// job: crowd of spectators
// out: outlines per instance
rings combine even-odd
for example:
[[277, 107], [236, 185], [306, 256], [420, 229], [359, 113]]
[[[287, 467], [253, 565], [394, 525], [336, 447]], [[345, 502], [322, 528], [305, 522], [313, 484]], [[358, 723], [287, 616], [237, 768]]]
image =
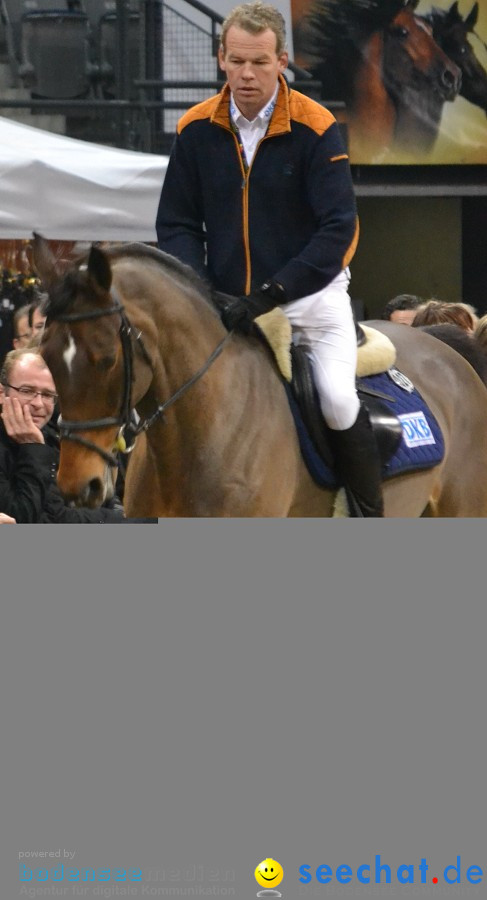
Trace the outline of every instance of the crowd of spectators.
[[418, 328], [450, 346], [464, 357], [475, 370], [483, 382], [487, 385], [487, 314], [479, 318], [476, 309], [471, 305], [462, 301], [454, 302], [441, 301], [435, 298], [424, 300], [414, 295], [402, 294], [389, 301], [383, 309], [381, 318]]
[[[381, 318], [397, 323], [409, 325], [416, 327], [445, 324], [455, 324], [473, 336], [478, 337], [477, 330], [481, 321], [478, 316], [477, 311], [472, 305], [464, 302], [448, 302], [433, 298], [425, 300], [418, 296], [410, 294], [400, 294], [388, 301], [382, 311]], [[487, 345], [487, 326], [485, 326], [486, 337], [484, 341]], [[487, 316], [483, 318], [487, 321]]]

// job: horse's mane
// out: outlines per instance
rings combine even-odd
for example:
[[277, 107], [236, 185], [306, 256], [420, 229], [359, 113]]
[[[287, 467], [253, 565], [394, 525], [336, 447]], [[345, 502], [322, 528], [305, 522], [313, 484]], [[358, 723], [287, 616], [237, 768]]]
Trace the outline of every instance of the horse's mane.
[[116, 244], [102, 249], [109, 258], [127, 257], [140, 258], [146, 257], [153, 260], [171, 273], [177, 276], [186, 284], [196, 289], [207, 300], [211, 300], [211, 290], [207, 282], [188, 265], [182, 262], [175, 257], [153, 246], [139, 242]]
[[47, 318], [46, 324], [68, 310], [82, 286], [82, 275], [78, 268], [70, 268], [58, 282], [49, 288], [47, 298], [42, 304], [42, 309]]
[[306, 52], [314, 63], [324, 63], [330, 67], [336, 66], [340, 69], [349, 64], [351, 59], [357, 57], [357, 53], [372, 34], [385, 28], [405, 5], [405, 0], [315, 0], [305, 20], [303, 28], [303, 39], [306, 45]]
[[[109, 259], [130, 258], [137, 259], [150, 258], [160, 265], [162, 269], [177, 277], [182, 285], [196, 290], [200, 297], [215, 309], [214, 299], [210, 286], [192, 268], [171, 255], [152, 246], [139, 242], [128, 243], [103, 246], [102, 251]], [[62, 280], [50, 293], [44, 308], [47, 316], [53, 318], [67, 310], [83, 284], [83, 272], [81, 268], [86, 262], [90, 251], [85, 249], [81, 255], [76, 258], [74, 266], [66, 272]]]

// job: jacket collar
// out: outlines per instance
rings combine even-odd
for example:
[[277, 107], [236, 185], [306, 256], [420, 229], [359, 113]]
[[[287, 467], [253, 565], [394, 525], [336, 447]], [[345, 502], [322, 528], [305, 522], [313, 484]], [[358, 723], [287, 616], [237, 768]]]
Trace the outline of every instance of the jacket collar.
[[[278, 75], [279, 88], [276, 100], [276, 105], [273, 112], [266, 136], [282, 134], [291, 131], [291, 127], [289, 103], [289, 96], [290, 90], [287, 82], [283, 75]], [[232, 130], [230, 122], [230, 88], [227, 82], [224, 86], [217, 98], [217, 104], [211, 116], [210, 121], [228, 130]]]

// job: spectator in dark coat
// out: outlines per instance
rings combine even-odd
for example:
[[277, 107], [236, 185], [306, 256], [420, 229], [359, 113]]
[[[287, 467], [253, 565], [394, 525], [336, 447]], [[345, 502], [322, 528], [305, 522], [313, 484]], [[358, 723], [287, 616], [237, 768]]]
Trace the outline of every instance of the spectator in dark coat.
[[55, 523], [119, 523], [124, 521], [123, 509], [102, 507], [97, 509], [67, 507], [57, 486], [56, 477], [59, 459], [59, 444], [56, 429], [50, 422], [56, 401], [55, 386], [50, 372], [41, 356], [32, 349], [13, 350], [7, 355], [1, 375], [0, 398], [2, 405], [0, 428], [0, 510], [20, 523], [50, 522]]

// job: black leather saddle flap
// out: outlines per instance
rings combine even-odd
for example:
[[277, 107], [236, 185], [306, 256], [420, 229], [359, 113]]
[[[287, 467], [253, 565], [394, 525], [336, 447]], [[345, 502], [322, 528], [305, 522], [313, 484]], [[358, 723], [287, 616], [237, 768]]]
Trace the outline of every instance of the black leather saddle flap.
[[[330, 430], [326, 424], [322, 414], [316, 389], [314, 383], [311, 363], [305, 351], [301, 348], [293, 345], [291, 351], [293, 380], [291, 386], [292, 391], [313, 444], [327, 466], [333, 467], [333, 456], [329, 436]], [[363, 379], [356, 384], [359, 398], [367, 410], [378, 444], [381, 461], [383, 465], [394, 455], [402, 436], [402, 429], [400, 421], [376, 392], [368, 388]]]

